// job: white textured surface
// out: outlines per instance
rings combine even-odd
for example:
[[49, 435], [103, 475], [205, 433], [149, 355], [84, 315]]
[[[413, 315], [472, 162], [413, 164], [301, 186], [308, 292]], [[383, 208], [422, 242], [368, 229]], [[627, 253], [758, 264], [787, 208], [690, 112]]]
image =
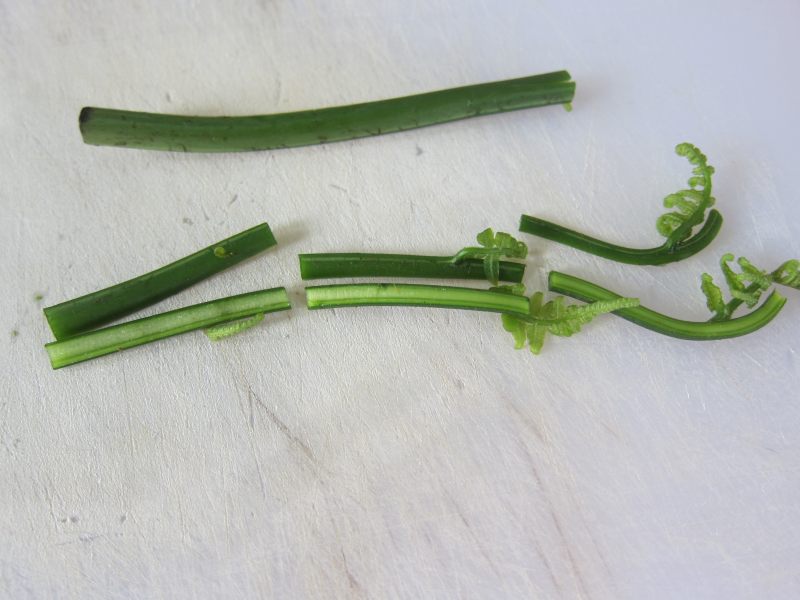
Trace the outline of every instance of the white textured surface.
[[[715, 195], [727, 222], [711, 248], [688, 261], [662, 268], [625, 267], [533, 239], [529, 283], [539, 287], [550, 268], [587, 276], [679, 317], [706, 318], [697, 278], [730, 249], [767, 268], [800, 254], [798, 117], [797, 2], [369, 2], [59, 2], [0, 0], [0, 209], [4, 255], [0, 270], [0, 596], [11, 598], [754, 598], [787, 599], [800, 597], [800, 415], [797, 398], [800, 298], [795, 292], [770, 328], [738, 340], [700, 344], [663, 338], [609, 316], [572, 340], [551, 340], [539, 358], [513, 349], [496, 316], [420, 309], [362, 309], [307, 312], [295, 257], [301, 251], [352, 250], [450, 253], [486, 226], [513, 231], [523, 211], [633, 245], [653, 245], [661, 197], [684, 183], [688, 166], [671, 151], [683, 139], [699, 144], [717, 168]], [[178, 155], [84, 146], [79, 137], [76, 114], [84, 104], [194, 114], [248, 114], [333, 105], [536, 73], [569, 67], [579, 86], [572, 114], [555, 106], [324, 147], [235, 155]], [[291, 289], [296, 309], [216, 346], [194, 333], [53, 373], [41, 345], [50, 339], [40, 308], [150, 269], [263, 220], [271, 222], [281, 245], [266, 255], [195, 287], [148, 312], [282, 283]]]

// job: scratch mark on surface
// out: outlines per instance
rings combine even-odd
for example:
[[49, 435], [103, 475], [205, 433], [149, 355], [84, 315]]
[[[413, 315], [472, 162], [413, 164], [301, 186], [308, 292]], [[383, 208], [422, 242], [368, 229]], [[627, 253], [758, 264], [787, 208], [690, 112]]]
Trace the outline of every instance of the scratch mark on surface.
[[254, 395], [251, 390], [249, 390], [248, 397], [248, 402], [249, 410], [248, 421], [250, 429], [254, 429], [254, 412], [253, 399]]
[[251, 431], [249, 436], [249, 440], [251, 451], [253, 455], [253, 459], [255, 463], [256, 469], [257, 474], [259, 479], [259, 483], [263, 499], [266, 500], [267, 498], [267, 494], [266, 483], [258, 455], [253, 438], [253, 432]]
[[622, 439], [621, 438], [621, 437], [617, 431], [616, 431], [610, 426], [604, 422], [600, 422], [601, 426], [613, 437], [618, 440]]
[[186, 541], [188, 530], [186, 524], [184, 512], [182, 502], [179, 496], [177, 502], [181, 534], [181, 541], [184, 546], [188, 545]]
[[494, 573], [499, 577], [502, 577], [496, 566], [488, 553], [487, 553], [481, 540], [474, 531], [470, 523], [462, 511], [460, 506], [445, 488], [444, 494], [449, 503], [455, 511], [457, 515], [465, 527], [469, 535], [472, 539], [481, 555]]
[[252, 390], [252, 388], [248, 388], [248, 396], [252, 404], [253, 400], [270, 420], [278, 429], [291, 443], [295, 448], [299, 450], [312, 462], [316, 464], [317, 460], [309, 447], [291, 431], [291, 430], [277, 415], [266, 406]]
[[750, 353], [746, 352], [744, 352], [744, 356], [760, 368], [766, 370], [765, 366], [751, 355]]
[[[585, 529], [604, 568], [610, 579], [613, 579], [613, 574], [604, 554], [601, 549], [584, 516], [582, 511], [578, 510], [578, 513]], [[575, 500], [575, 501], [577, 505], [577, 500]]]
[[581, 597], [591, 598], [582, 573], [573, 554], [566, 536], [563, 530], [561, 522], [556, 512], [533, 459], [526, 447], [523, 446], [524, 453], [528, 460], [532, 474], [538, 487], [541, 490], [547, 505], [548, 512], [554, 525], [555, 530], [562, 542], [569, 563], [581, 593]]
[[571, 550], [567, 539], [563, 531], [560, 521], [548, 499], [548, 504], [549, 512], [559, 537], [563, 542], [567, 557], [580, 588], [583, 593], [587, 598], [591, 597], [586, 586], [584, 579]]
[[536, 551], [538, 556], [545, 566], [548, 572], [550, 578], [556, 591], [560, 594], [562, 590], [553, 570], [552, 566], [547, 558], [538, 542], [534, 536], [533, 540]]
[[334, 183], [331, 183], [330, 186], [331, 187], [337, 190], [347, 193], [348, 191], [347, 189]]
[[[47, 485], [43, 486], [44, 491], [44, 495], [48, 503], [49, 510], [50, 514], [54, 521], [58, 519], [55, 514], [53, 498]], [[49, 483], [52, 485], [52, 482]]]
[[535, 422], [534, 422], [517, 407], [512, 401], [505, 399], [507, 405], [522, 423], [527, 428], [532, 431], [535, 436], [540, 442], [545, 443], [547, 442], [541, 430]]
[[343, 548], [340, 548], [340, 552], [344, 570], [348, 581], [349, 586], [351, 589], [360, 593], [363, 593], [363, 589], [358, 581], [354, 576], [350, 570]]

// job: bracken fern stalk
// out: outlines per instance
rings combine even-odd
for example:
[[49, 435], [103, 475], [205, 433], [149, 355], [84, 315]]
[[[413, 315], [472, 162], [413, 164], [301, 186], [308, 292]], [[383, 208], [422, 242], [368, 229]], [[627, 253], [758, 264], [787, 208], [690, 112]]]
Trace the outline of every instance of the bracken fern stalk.
[[687, 158], [694, 167], [689, 182], [689, 187], [669, 195], [664, 200], [665, 207], [673, 210], [659, 217], [656, 224], [658, 232], [668, 239], [660, 246], [647, 249], [630, 248], [607, 242], [533, 216], [522, 215], [519, 227], [520, 231], [564, 244], [589, 253], [622, 263], [642, 265], [659, 265], [678, 261], [693, 255], [708, 246], [720, 230], [722, 223], [722, 215], [712, 208], [715, 199], [711, 196], [711, 180], [714, 170], [700, 150], [687, 142], [676, 146], [676, 154]]

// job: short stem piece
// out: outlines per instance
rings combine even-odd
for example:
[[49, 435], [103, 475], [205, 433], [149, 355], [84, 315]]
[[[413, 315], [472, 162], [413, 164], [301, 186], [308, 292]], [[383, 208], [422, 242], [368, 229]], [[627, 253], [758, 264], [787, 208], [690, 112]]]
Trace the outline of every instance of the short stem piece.
[[45, 346], [50, 358], [52, 367], [56, 369], [110, 353], [190, 331], [260, 314], [291, 309], [288, 296], [284, 288], [274, 288], [215, 300], [124, 323], [87, 333], [61, 341], [51, 342]]

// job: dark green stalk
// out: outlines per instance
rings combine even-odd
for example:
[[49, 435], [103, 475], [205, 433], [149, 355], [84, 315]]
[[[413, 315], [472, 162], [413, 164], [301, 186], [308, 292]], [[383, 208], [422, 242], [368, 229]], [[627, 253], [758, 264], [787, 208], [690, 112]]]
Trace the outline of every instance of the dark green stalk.
[[[638, 325], [667, 336], [690, 340], [715, 340], [742, 336], [757, 330], [769, 323], [780, 311], [786, 300], [776, 292], [772, 292], [764, 302], [756, 309], [744, 316], [724, 321], [713, 321], [695, 322], [675, 319], [641, 306], [613, 311], [617, 315]], [[585, 280], [559, 272], [551, 271], [548, 280], [550, 290], [587, 302], [618, 299], [622, 296]]]
[[88, 144], [187, 152], [227, 152], [286, 148], [346, 140], [412, 129], [471, 117], [553, 104], [564, 104], [573, 101], [575, 84], [566, 70], [553, 73], [444, 90], [366, 103], [281, 114], [237, 117], [200, 117], [136, 112], [103, 108], [85, 107], [80, 114], [79, 123], [84, 142]]
[[260, 314], [290, 309], [289, 298], [284, 288], [275, 288], [215, 300], [124, 323], [87, 333], [64, 340], [49, 343], [45, 347], [49, 355], [52, 367], [56, 369], [110, 353], [190, 331]]
[[277, 243], [268, 225], [263, 223], [156, 270], [116, 285], [44, 309], [45, 316], [57, 340], [61, 340], [90, 330], [160, 301], [218, 272], [233, 266]]
[[[406, 277], [479, 280], [486, 278], [483, 259], [467, 258], [454, 263], [454, 257], [406, 255], [394, 254], [337, 253], [299, 254], [301, 276], [304, 280], [328, 278], [359, 277]], [[524, 273], [525, 264], [501, 260], [498, 279], [508, 282], [521, 282]]]
[[539, 218], [522, 214], [519, 227], [520, 231], [570, 246], [579, 250], [622, 263], [641, 265], [660, 265], [685, 259], [697, 253], [709, 245], [719, 231], [723, 222], [722, 215], [717, 211], [712, 209], [702, 227], [696, 234], [673, 245], [669, 240], [660, 246], [647, 249], [628, 248], [600, 240]]
[[499, 292], [458, 287], [427, 285], [378, 283], [380, 284], [350, 284], [306, 287], [308, 309], [316, 309], [361, 306], [418, 306], [448, 308], [505, 313], [528, 317], [529, 301], [526, 297]]

